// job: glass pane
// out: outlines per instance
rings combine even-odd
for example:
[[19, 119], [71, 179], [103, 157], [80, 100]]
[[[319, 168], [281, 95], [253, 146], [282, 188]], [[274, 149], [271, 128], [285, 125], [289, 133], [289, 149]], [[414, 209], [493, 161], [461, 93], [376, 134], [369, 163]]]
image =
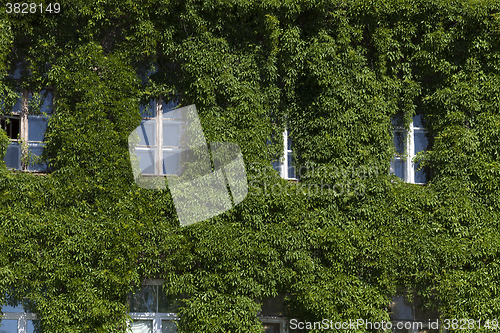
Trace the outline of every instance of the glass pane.
[[172, 296], [168, 297], [164, 295], [163, 291], [160, 288], [159, 291], [158, 312], [163, 313], [177, 313], [182, 303], [181, 299], [187, 298], [187, 296], [183, 295], [178, 296], [176, 297]]
[[419, 114], [413, 117], [413, 127], [423, 127], [423, 115]]
[[166, 320], [162, 320], [162, 322], [161, 333], [176, 333], [177, 331], [177, 326], [175, 322], [174, 321]]
[[180, 128], [181, 124], [177, 122], [168, 121], [168, 120], [163, 122], [163, 146], [173, 146], [178, 147], [180, 144]]
[[[130, 312], [156, 312], [157, 308], [157, 286], [142, 286], [139, 291], [134, 294], [130, 296]], [[144, 321], [146, 323], [150, 321]]]
[[21, 168], [21, 159], [20, 161], [21, 154], [20, 145], [16, 143], [12, 143], [7, 147], [7, 151], [4, 160], [8, 168], [16, 169], [20, 170]]
[[163, 112], [163, 118], [168, 119], [170, 119], [181, 120], [182, 118], [181, 108], [176, 107], [180, 104], [176, 101], [169, 101], [167, 102], [163, 102], [162, 106]]
[[41, 333], [42, 331], [40, 326], [40, 321], [38, 320], [28, 320], [27, 323], [27, 333]]
[[393, 140], [396, 150], [397, 153], [402, 155], [405, 154], [405, 133], [400, 131], [395, 131], [394, 133]]
[[179, 150], [172, 150], [164, 149], [163, 152], [163, 174], [170, 175], [179, 175], [180, 173], [181, 168], [180, 161], [181, 154]]
[[12, 79], [17, 79], [17, 80], [21, 78], [21, 67], [22, 63], [20, 62], [16, 64], [16, 68], [13, 74], [9, 75]]
[[152, 100], [146, 105], [141, 104], [139, 107], [141, 116], [145, 118], [151, 118], [156, 117], [156, 104], [155, 100]]
[[0, 323], [0, 333], [17, 333], [17, 320], [2, 320]]
[[421, 151], [423, 151], [427, 150], [428, 144], [428, 140], [425, 135], [425, 132], [421, 131], [415, 131], [414, 134], [414, 150], [415, 154]]
[[280, 324], [278, 323], [263, 323], [263, 328], [264, 326], [265, 333], [280, 333]]
[[150, 148], [137, 148], [135, 151], [136, 156], [139, 158], [139, 167], [141, 171], [142, 174], [155, 174], [156, 166], [155, 168], [156, 162], [156, 149]]
[[7, 136], [11, 139], [17, 140], [20, 132], [20, 118], [18, 117], [5, 117], [7, 118], [2, 118], [0, 121], [1, 128], [6, 131]]
[[[422, 184], [427, 182], [428, 180], [428, 176], [424, 169], [421, 169], [415, 173], [415, 175], [414, 179], [415, 183], [419, 183]], [[417, 165], [415, 165], [415, 170], [417, 170], [419, 166]]]
[[136, 333], [153, 333], [153, 322], [150, 320], [134, 320], [134, 321], [131, 326], [131, 332]]
[[21, 112], [22, 110], [22, 95], [21, 93], [17, 93], [19, 94], [19, 97], [17, 101], [11, 110], [11, 111], [16, 112]]
[[156, 121], [154, 120], [149, 120], [145, 121], [143, 120], [137, 131], [139, 135], [140, 140], [138, 145], [155, 146], [156, 144]]
[[[43, 154], [44, 144], [37, 144], [29, 143], [28, 146], [29, 152], [39, 157]], [[47, 164], [44, 162], [40, 162], [42, 163], [32, 164], [28, 165], [28, 170], [33, 171], [46, 171], [47, 169]], [[33, 159], [30, 161], [33, 162]]]
[[[46, 113], [52, 113], [53, 109], [53, 105], [52, 94], [51, 92], [48, 92], [46, 96], [44, 97], [44, 101], [43, 103], [40, 111]], [[41, 93], [43, 97], [47, 91], [43, 90], [39, 93]]]
[[47, 116], [43, 116], [39, 115], [35, 116], [33, 115], [29, 115], [28, 118], [28, 141], [43, 141], [45, 132], [47, 127], [49, 117]]
[[24, 309], [22, 305], [13, 306], [7, 305], [3, 305], [1, 309], [2, 312], [24, 312]]
[[295, 178], [295, 169], [293, 165], [292, 153], [287, 153], [288, 157], [288, 178]]
[[287, 150], [291, 150], [292, 148], [292, 141], [290, 137], [291, 136], [287, 136]]
[[404, 173], [405, 167], [405, 161], [402, 160], [398, 158], [392, 161], [391, 160], [390, 172], [400, 178], [404, 180], [405, 172]]
[[282, 163], [279, 161], [274, 161], [276, 162], [272, 162], [273, 169], [279, 172], [280, 173], [281, 173], [281, 169]]
[[401, 114], [396, 114], [398, 115], [394, 115], [392, 119], [392, 123], [395, 128], [402, 127], [403, 127], [404, 123], [403, 119], [403, 115]]

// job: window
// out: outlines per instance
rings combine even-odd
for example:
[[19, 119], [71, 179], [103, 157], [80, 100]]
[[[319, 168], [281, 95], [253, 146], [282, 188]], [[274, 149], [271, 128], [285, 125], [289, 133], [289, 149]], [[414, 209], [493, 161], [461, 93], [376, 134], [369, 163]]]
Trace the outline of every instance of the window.
[[416, 155], [419, 152], [427, 150], [428, 146], [428, 140], [426, 136], [426, 131], [422, 123], [423, 120], [422, 115], [417, 115], [413, 117], [408, 133], [404, 127], [403, 127], [401, 118], [397, 118], [393, 120], [395, 128], [394, 133], [394, 143], [397, 155], [390, 163], [390, 172], [408, 183], [425, 184], [429, 178], [428, 172], [424, 169], [418, 170], [420, 164], [416, 163], [413, 163], [413, 159]]
[[23, 306], [19, 305], [17, 306], [3, 306], [2, 309], [3, 315], [2, 319], [0, 323], [0, 333], [34, 333], [41, 332], [37, 326], [37, 319], [36, 314], [32, 313], [26, 311]]
[[297, 180], [293, 158], [292, 149], [292, 141], [289, 135], [288, 130], [285, 130], [283, 134], [284, 149], [283, 154], [283, 158], [280, 160], [272, 163], [274, 169], [279, 172], [282, 178], [292, 180]]
[[164, 280], [146, 280], [141, 288], [134, 294], [129, 296], [130, 311], [130, 315], [134, 321], [130, 325], [130, 332], [135, 333], [173, 333], [177, 332], [177, 326], [175, 322], [178, 318], [176, 313], [180, 304], [180, 299], [173, 298], [169, 299], [163, 293], [161, 285]]
[[277, 295], [279, 296], [267, 298], [262, 301], [262, 306], [261, 310], [258, 314], [259, 318], [263, 324], [264, 332], [267, 333], [284, 333], [287, 321], [283, 314], [284, 310], [284, 303], [285, 295]]
[[440, 319], [439, 313], [436, 311], [432, 311], [426, 312], [417, 307], [412, 303], [408, 303], [404, 296], [393, 296], [390, 305], [390, 314], [392, 326], [392, 331], [396, 333], [431, 333], [448, 332], [444, 328], [443, 323]]
[[183, 129], [182, 124], [182, 118], [180, 112], [176, 109], [177, 103], [171, 101], [167, 103], [160, 99], [156, 100], [152, 100], [147, 106], [142, 105], [140, 109], [143, 119], [138, 132], [140, 141], [137, 146], [135, 152], [139, 158], [139, 167], [143, 174], [160, 175], [172, 175], [180, 173], [180, 157], [181, 155], [180, 142]]
[[[7, 147], [7, 152], [4, 158], [7, 168], [26, 171], [46, 171], [48, 166], [44, 163], [37, 163], [34, 157], [42, 154], [44, 145], [43, 141], [49, 118], [48, 114], [52, 112], [52, 96], [51, 92], [43, 90], [38, 96], [42, 99], [34, 98], [33, 94], [23, 90], [20, 94], [18, 101], [14, 106], [9, 114], [0, 116], [0, 127], [6, 131], [7, 135], [11, 140], [11, 144]], [[40, 102], [40, 112], [33, 112], [29, 107]], [[23, 149], [22, 142], [26, 143]]]

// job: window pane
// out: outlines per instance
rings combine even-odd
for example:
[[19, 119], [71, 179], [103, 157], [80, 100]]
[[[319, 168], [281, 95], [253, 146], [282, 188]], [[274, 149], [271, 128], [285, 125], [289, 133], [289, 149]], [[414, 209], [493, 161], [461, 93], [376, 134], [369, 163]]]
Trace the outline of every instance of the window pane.
[[404, 123], [404, 121], [403, 114], [398, 114], [392, 117], [392, 123], [395, 128], [402, 127], [403, 127]]
[[421, 151], [425, 151], [427, 149], [428, 145], [428, 140], [425, 135], [425, 132], [421, 131], [415, 131], [414, 134], [414, 150], [415, 154]]
[[40, 322], [39, 320], [28, 320], [27, 323], [27, 333], [41, 333], [42, 331], [40, 327], [39, 328]]
[[176, 297], [172, 296], [168, 297], [164, 295], [164, 292], [163, 292], [160, 287], [159, 291], [159, 295], [158, 312], [163, 313], [177, 313], [179, 309], [179, 307], [182, 303], [181, 299], [187, 298], [187, 296], [185, 295], [178, 296]]
[[25, 312], [23, 306], [21, 305], [13, 306], [7, 305], [3, 305], [1, 309], [2, 312]]
[[136, 156], [139, 158], [139, 167], [141, 171], [142, 174], [155, 174], [156, 157], [156, 149], [150, 148], [137, 148], [135, 151]]
[[181, 154], [179, 150], [172, 150], [164, 149], [163, 152], [163, 174], [168, 175], [179, 175], [181, 170], [180, 165], [180, 160]]
[[145, 121], [143, 120], [137, 131], [139, 135], [140, 140], [138, 145], [155, 146], [156, 144], [156, 121], [154, 120], [149, 120]]
[[279, 333], [280, 331], [280, 324], [278, 323], [263, 323], [263, 328], [264, 326], [265, 333]]
[[17, 143], [12, 143], [7, 147], [7, 151], [4, 160], [8, 168], [16, 169], [20, 170], [21, 168], [21, 159], [20, 161], [21, 154], [20, 145]]
[[0, 333], [17, 333], [17, 320], [2, 320], [0, 323]]
[[173, 146], [178, 147], [180, 144], [180, 128], [181, 124], [177, 122], [168, 121], [168, 120], [163, 122], [163, 146]]
[[170, 101], [166, 102], [163, 102], [162, 106], [163, 112], [163, 118], [168, 119], [182, 120], [182, 113], [180, 112], [181, 108], [176, 108], [179, 104], [178, 102], [174, 101]]
[[405, 145], [406, 147], [405, 140], [405, 133], [400, 131], [395, 131], [394, 134], [393, 138], [394, 144], [396, 148], [396, 152], [401, 155], [405, 154]]
[[292, 157], [292, 153], [287, 153], [288, 157], [288, 178], [295, 178], [295, 170], [292, 161], [293, 161]]
[[405, 180], [405, 171], [404, 173], [405, 167], [405, 161], [402, 160], [398, 158], [392, 161], [391, 160], [390, 172], [394, 174], [398, 177], [404, 180]]
[[423, 115], [419, 114], [420, 115], [415, 115], [413, 118], [413, 127], [423, 127]]
[[[45, 97], [44, 96], [44, 101], [43, 103], [40, 111], [44, 113], [52, 113], [53, 111], [53, 106], [52, 93], [50, 92], [49, 91]], [[47, 91], [43, 90], [39, 93], [41, 93], [43, 97]]]
[[287, 150], [291, 150], [292, 148], [292, 141], [290, 137], [291, 136], [287, 136]]
[[[44, 144], [29, 143], [28, 146], [30, 153], [34, 154], [39, 157], [43, 154]], [[47, 164], [43, 162], [41, 163], [35, 164], [31, 164], [28, 166], [28, 170], [33, 171], [46, 171], [47, 169]]]
[[0, 122], [2, 129], [6, 131], [8, 137], [11, 139], [17, 140], [18, 139], [18, 135], [20, 132], [20, 118], [18, 117], [5, 117], [7, 118], [2, 118]]
[[[157, 286], [142, 286], [139, 291], [134, 294], [130, 296], [130, 312], [156, 312], [157, 308]], [[150, 321], [144, 321], [146, 323]]]
[[175, 322], [174, 321], [166, 320], [162, 320], [162, 324], [161, 333], [176, 333], [177, 331], [177, 326]]
[[134, 320], [134, 321], [131, 326], [131, 332], [136, 333], [153, 333], [153, 322], [150, 320]]
[[46, 116], [39, 116], [29, 115], [28, 118], [28, 141], [43, 141], [49, 118]]
[[145, 118], [151, 118], [156, 117], [156, 104], [155, 100], [152, 100], [146, 105], [141, 104], [139, 107], [141, 116]]
[[274, 170], [279, 171], [277, 172], [281, 173], [281, 169], [282, 163], [279, 161], [274, 161], [276, 162], [272, 162], [272, 167], [273, 165]]
[[21, 112], [22, 110], [22, 95], [19, 91], [19, 97], [17, 101], [11, 110], [11, 111], [16, 112]]
[[[424, 169], [421, 169], [415, 173], [415, 183], [419, 183], [422, 184], [427, 182], [428, 180], [428, 176]], [[419, 166], [417, 165], [415, 165], [415, 170], [417, 170]]]

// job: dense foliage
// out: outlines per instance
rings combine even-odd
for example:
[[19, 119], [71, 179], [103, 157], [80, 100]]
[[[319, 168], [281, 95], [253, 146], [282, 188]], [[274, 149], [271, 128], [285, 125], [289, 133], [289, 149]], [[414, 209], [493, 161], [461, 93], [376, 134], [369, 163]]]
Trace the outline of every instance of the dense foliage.
[[[500, 315], [500, 215], [500, 5], [494, 0], [403, 0], [261, 1], [63, 0], [60, 14], [0, 14], [0, 57], [2, 112], [7, 113], [20, 87], [36, 91], [51, 87], [57, 104], [46, 134], [45, 154], [52, 172], [45, 176], [0, 171], [0, 290], [8, 303], [25, 302], [38, 314], [44, 332], [124, 332], [127, 318], [127, 293], [144, 278], [164, 278], [164, 289], [169, 295], [189, 294], [181, 313], [179, 332], [258, 332], [262, 326], [255, 317], [262, 298], [286, 293], [288, 317], [307, 320], [363, 318], [376, 321], [389, 320], [387, 308], [392, 294], [406, 294], [423, 307], [438, 309], [444, 318], [494, 319]], [[249, 195], [240, 205], [212, 219], [180, 228], [169, 190], [140, 189], [134, 182], [127, 149], [127, 135], [140, 123], [139, 104], [161, 95], [185, 105], [196, 104], [207, 141], [236, 142], [241, 148], [247, 168]], [[432, 171], [432, 180], [424, 186], [404, 183], [389, 173], [389, 163], [394, 153], [391, 118], [401, 115], [407, 126], [415, 113], [424, 113], [431, 143], [430, 150], [420, 156], [421, 165]], [[283, 147], [281, 132], [288, 126], [301, 178], [298, 183], [284, 181], [269, 165]], [[7, 76], [20, 61], [24, 69], [20, 86]], [[142, 81], [140, 75], [155, 66], [159, 72]], [[5, 151], [0, 135], [0, 155]]]

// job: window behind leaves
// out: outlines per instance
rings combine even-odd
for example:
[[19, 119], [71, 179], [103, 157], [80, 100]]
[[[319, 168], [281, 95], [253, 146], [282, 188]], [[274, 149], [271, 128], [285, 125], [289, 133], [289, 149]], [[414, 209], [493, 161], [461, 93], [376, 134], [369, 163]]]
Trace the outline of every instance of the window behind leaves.
[[408, 132], [404, 127], [401, 117], [395, 117], [393, 120], [394, 127], [393, 138], [396, 151], [396, 155], [390, 165], [390, 172], [394, 174], [406, 182], [418, 184], [425, 184], [429, 179], [429, 174], [427, 170], [421, 169], [418, 163], [414, 163], [413, 160], [417, 153], [427, 150], [429, 144], [425, 129], [423, 126], [423, 115], [416, 115], [410, 124]]
[[39, 157], [41, 156], [44, 146], [44, 137], [50, 115], [52, 113], [53, 103], [51, 92], [43, 90], [38, 94], [33, 94], [27, 91], [20, 92], [18, 100], [9, 113], [0, 116], [0, 126], [7, 134], [11, 141], [4, 158], [7, 168], [11, 169], [27, 171], [46, 171], [47, 167], [46, 163], [42, 162]]
[[162, 99], [152, 100], [147, 106], [141, 105], [141, 114], [143, 118], [138, 132], [140, 140], [136, 148], [135, 152], [139, 158], [139, 166], [143, 174], [160, 175], [169, 175], [180, 174], [181, 156], [180, 142], [183, 131], [181, 115], [175, 107], [178, 104], [172, 101], [165, 103]]
[[283, 153], [283, 157], [279, 160], [273, 162], [272, 164], [274, 169], [279, 172], [282, 178], [284, 179], [297, 180], [297, 175], [295, 165], [293, 158], [292, 144], [292, 140], [289, 134], [288, 130], [285, 130], [283, 134], [284, 149]]
[[181, 303], [180, 298], [167, 298], [164, 293], [161, 286], [163, 280], [147, 280], [141, 288], [129, 296], [130, 314], [133, 320], [130, 326], [130, 332], [135, 333], [173, 333], [177, 332], [177, 326], [175, 322], [178, 319], [176, 315], [178, 308]]

